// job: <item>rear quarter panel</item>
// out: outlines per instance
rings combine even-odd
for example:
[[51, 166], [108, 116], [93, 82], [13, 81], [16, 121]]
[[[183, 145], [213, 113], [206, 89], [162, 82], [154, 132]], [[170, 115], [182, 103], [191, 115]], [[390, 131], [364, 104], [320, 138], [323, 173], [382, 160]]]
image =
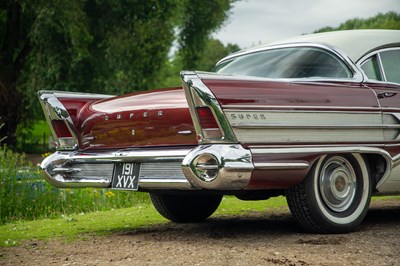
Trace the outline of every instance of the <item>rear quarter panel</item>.
[[218, 100], [239, 142], [253, 152], [253, 164], [273, 163], [308, 162], [310, 167], [302, 169], [254, 169], [249, 185], [249, 189], [276, 188], [286, 188], [300, 183], [310, 170], [312, 165], [322, 154], [317, 152], [311, 153], [268, 153], [269, 150], [284, 148], [296, 148], [321, 146], [366, 145], [383, 147], [385, 142], [382, 126], [382, 118], [379, 105], [374, 91], [360, 83], [310, 82], [260, 81], [203, 79], [204, 84], [211, 90]]

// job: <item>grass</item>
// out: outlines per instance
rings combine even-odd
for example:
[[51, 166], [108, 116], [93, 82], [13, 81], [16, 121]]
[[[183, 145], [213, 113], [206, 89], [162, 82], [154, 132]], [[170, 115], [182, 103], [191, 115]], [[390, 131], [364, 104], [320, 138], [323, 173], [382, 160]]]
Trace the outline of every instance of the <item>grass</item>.
[[47, 218], [53, 218], [76, 213], [83, 213], [130, 207], [142, 203], [149, 203], [150, 199], [146, 193], [133, 193], [126, 191], [115, 191], [103, 189], [95, 189], [91, 188], [83, 189], [58, 189], [53, 187], [44, 181], [38, 169], [26, 163], [22, 155], [14, 153], [5, 147], [0, 147], [0, 224], [3, 224], [19, 220], [31, 220]]
[[[151, 204], [138, 204], [135, 207], [83, 214], [75, 214], [56, 219], [45, 219], [33, 221], [16, 222], [0, 226], [0, 246], [13, 246], [27, 240], [43, 240], [57, 237], [61, 237], [71, 240], [82, 237], [87, 234], [96, 235], [127, 230], [132, 230], [151, 225], [167, 223], [167, 220], [160, 216], [156, 211]], [[284, 208], [286, 207], [286, 201], [284, 197], [273, 198], [267, 201], [251, 202], [241, 201], [233, 197], [229, 196], [224, 198], [219, 208], [213, 216], [231, 215], [235, 215], [252, 211], [271, 211]]]
[[49, 138], [51, 134], [50, 129], [45, 120], [38, 120], [31, 123], [31, 126], [27, 127], [24, 125], [19, 125], [17, 129], [17, 144], [15, 148], [20, 151], [23, 151], [27, 153], [41, 153], [47, 151], [49, 148]]
[[[168, 223], [168, 221], [156, 212], [153, 206], [149, 203], [138, 204], [134, 207], [97, 212], [76, 214], [65, 216], [55, 219], [44, 219], [33, 221], [18, 221], [0, 226], [0, 246], [14, 246], [19, 244], [24, 241], [33, 240], [44, 240], [59, 237], [66, 240], [72, 240], [80, 238], [84, 238], [88, 235], [101, 235], [141, 228], [153, 225]], [[278, 211], [287, 210], [287, 206], [285, 197], [280, 197], [272, 198], [266, 201], [241, 201], [232, 196], [225, 196], [218, 209], [212, 217], [230, 216], [243, 214], [251, 212], [270, 213]], [[373, 197], [373, 201], [400, 201], [400, 196], [391, 196], [389, 197]]]

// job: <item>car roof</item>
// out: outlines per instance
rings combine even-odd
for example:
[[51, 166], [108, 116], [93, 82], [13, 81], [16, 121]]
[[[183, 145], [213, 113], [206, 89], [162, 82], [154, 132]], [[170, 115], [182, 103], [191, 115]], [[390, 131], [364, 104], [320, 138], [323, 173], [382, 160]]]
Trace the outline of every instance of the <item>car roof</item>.
[[337, 31], [302, 35], [297, 37], [286, 39], [276, 42], [240, 51], [230, 56], [224, 58], [220, 62], [230, 58], [236, 57], [237, 55], [250, 53], [253, 51], [259, 51], [263, 48], [267, 49], [276, 45], [282, 45], [300, 43], [317, 43], [324, 44], [338, 48], [342, 51], [355, 63], [367, 54], [379, 48], [398, 46], [400, 46], [400, 30], [345, 30], [343, 31]]

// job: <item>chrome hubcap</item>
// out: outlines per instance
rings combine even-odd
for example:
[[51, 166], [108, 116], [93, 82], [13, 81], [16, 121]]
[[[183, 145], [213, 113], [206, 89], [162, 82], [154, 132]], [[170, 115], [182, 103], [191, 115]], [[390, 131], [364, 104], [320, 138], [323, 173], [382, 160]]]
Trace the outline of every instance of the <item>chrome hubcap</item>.
[[344, 211], [350, 207], [354, 199], [356, 191], [356, 175], [354, 170], [350, 162], [344, 158], [339, 156], [335, 156], [328, 159], [324, 164], [321, 170], [319, 177], [319, 188], [321, 196], [324, 202], [331, 210], [336, 212], [340, 212]]

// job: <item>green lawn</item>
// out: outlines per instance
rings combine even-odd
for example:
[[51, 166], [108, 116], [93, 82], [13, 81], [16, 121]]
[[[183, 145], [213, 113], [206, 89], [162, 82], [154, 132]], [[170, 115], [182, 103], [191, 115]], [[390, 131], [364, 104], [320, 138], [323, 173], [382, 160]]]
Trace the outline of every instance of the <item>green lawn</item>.
[[[131, 230], [151, 225], [169, 222], [158, 214], [151, 204], [146, 204], [139, 204], [134, 207], [105, 211], [71, 215], [56, 219], [46, 219], [31, 221], [23, 221], [10, 223], [0, 226], [0, 246], [9, 246], [16, 245], [25, 240], [41, 240], [56, 237], [63, 237], [67, 239], [74, 239], [89, 234], [105, 234], [116, 231]], [[286, 201], [284, 197], [273, 198], [266, 201], [253, 202], [241, 201], [233, 197], [224, 197], [223, 201], [214, 216], [231, 215], [243, 213], [251, 211], [264, 211], [268, 209], [270, 211], [278, 209], [286, 208]]]

